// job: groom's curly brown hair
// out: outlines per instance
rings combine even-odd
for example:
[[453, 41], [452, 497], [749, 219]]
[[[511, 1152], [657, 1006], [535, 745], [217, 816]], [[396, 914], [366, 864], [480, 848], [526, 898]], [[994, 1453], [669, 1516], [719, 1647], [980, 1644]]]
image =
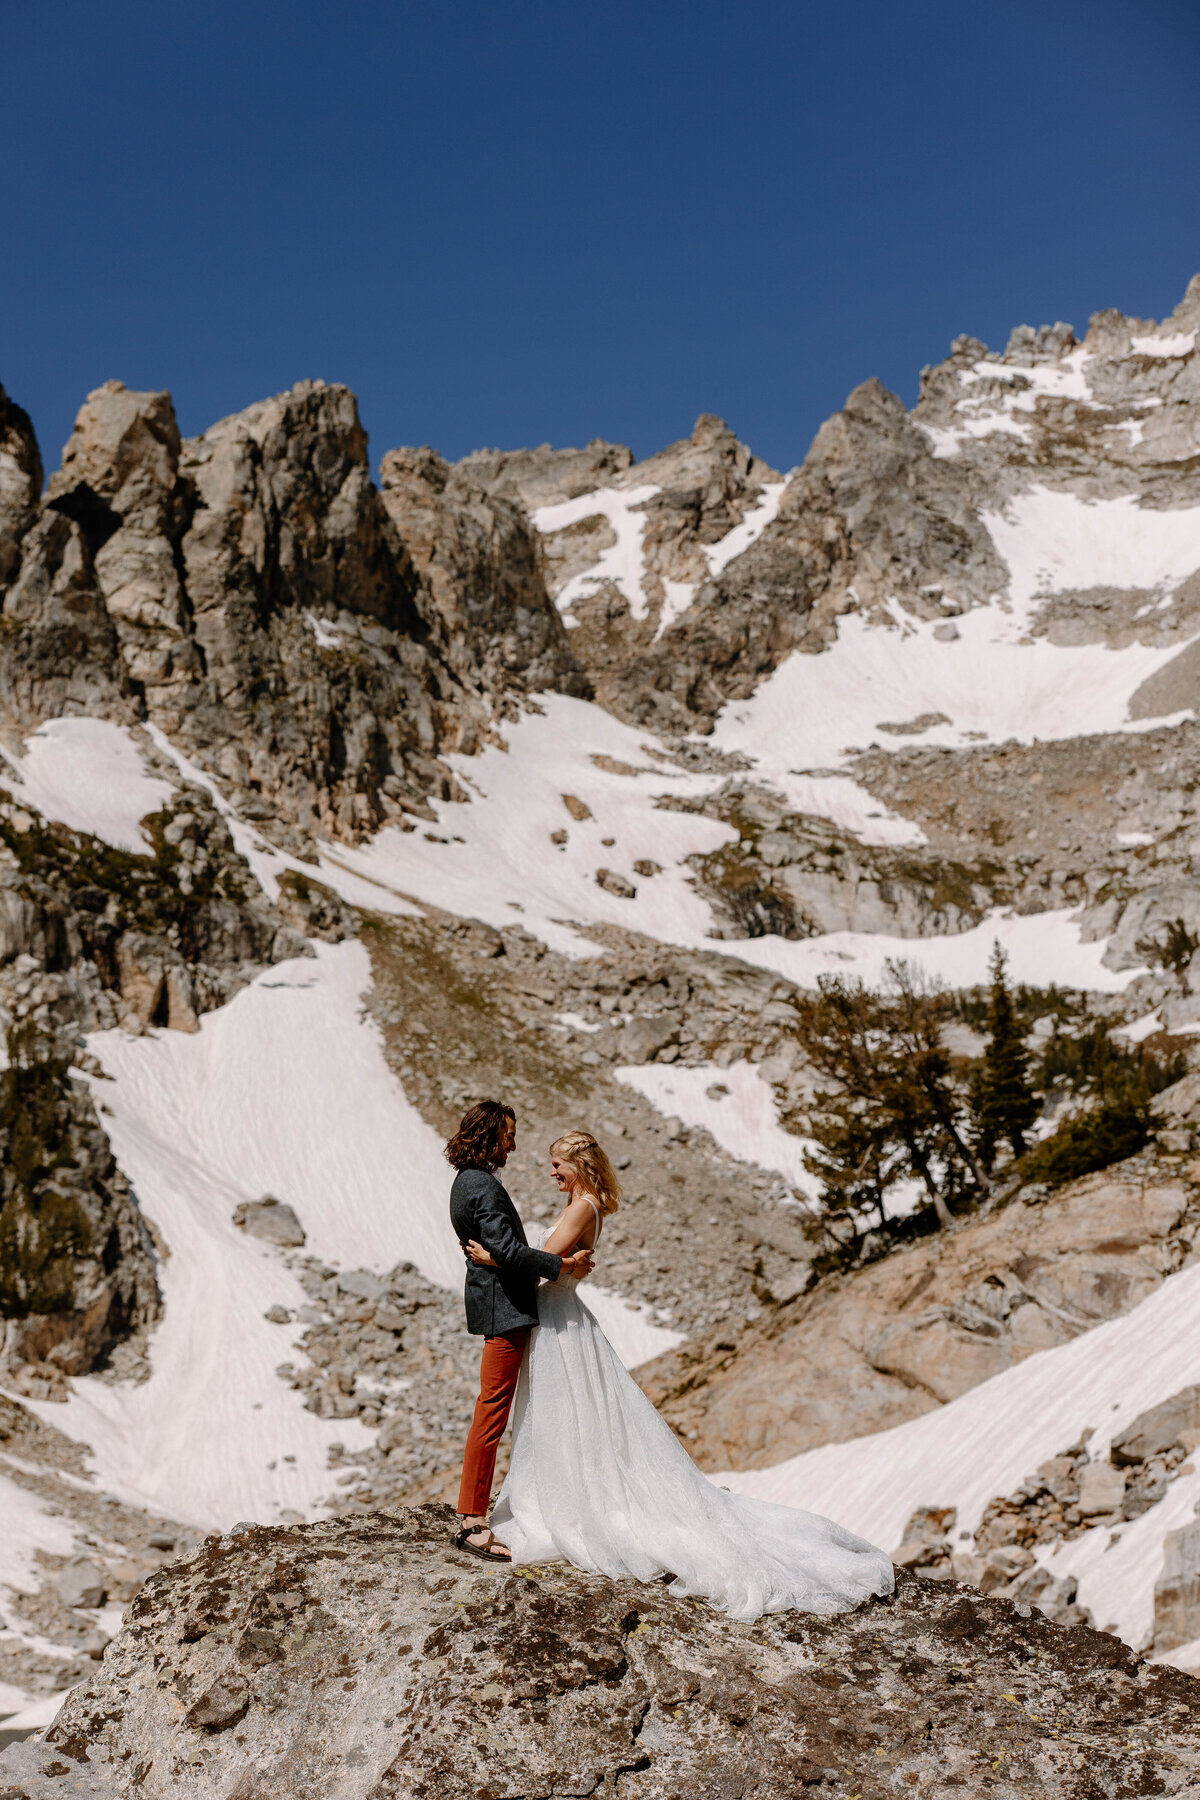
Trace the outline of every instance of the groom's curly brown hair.
[[446, 1144], [444, 1153], [448, 1161], [458, 1170], [473, 1168], [494, 1172], [503, 1160], [502, 1146], [507, 1127], [515, 1121], [515, 1113], [512, 1107], [494, 1100], [484, 1100], [470, 1107], [463, 1117], [457, 1130]]

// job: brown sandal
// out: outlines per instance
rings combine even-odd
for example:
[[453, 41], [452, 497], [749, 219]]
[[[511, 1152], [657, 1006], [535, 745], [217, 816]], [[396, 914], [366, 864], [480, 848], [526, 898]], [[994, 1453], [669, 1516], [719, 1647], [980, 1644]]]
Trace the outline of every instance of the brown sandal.
[[[480, 1526], [466, 1525], [456, 1532], [453, 1539], [454, 1546], [458, 1549], [493, 1564], [502, 1564], [511, 1563], [512, 1559], [511, 1554], [506, 1547], [501, 1545], [490, 1528]], [[467, 1541], [472, 1536], [485, 1531], [485, 1541], [481, 1544], [473, 1544]], [[504, 1554], [496, 1554], [492, 1549], [493, 1544], [502, 1550]]]

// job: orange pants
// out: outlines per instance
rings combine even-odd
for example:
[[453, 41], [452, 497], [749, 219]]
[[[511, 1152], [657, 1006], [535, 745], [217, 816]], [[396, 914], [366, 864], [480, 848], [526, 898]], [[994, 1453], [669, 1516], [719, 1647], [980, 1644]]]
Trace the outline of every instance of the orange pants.
[[489, 1504], [499, 1442], [507, 1424], [530, 1328], [522, 1327], [508, 1333], [486, 1337], [482, 1353], [480, 1373], [480, 1390], [466, 1447], [457, 1510], [460, 1515], [484, 1517]]

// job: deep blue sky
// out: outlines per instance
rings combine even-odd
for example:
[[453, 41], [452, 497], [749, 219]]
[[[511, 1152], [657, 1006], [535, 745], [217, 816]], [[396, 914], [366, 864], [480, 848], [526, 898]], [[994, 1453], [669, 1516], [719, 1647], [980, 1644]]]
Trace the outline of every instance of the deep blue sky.
[[644, 455], [688, 431], [700, 410], [717, 411], [778, 467], [801, 459], [818, 424], [872, 374], [912, 401], [921, 364], [941, 359], [960, 330], [1002, 346], [1013, 324], [1086, 319], [1105, 305], [1153, 317], [1171, 310], [1200, 261], [1200, 5], [1191, 0], [607, 0], [603, 3], [454, 0], [205, 0], [187, 7], [156, 0], [6, 5], [0, 40], [4, 85], [0, 166], [0, 381], [33, 415], [51, 468], [84, 393], [107, 377], [172, 391], [185, 433], [307, 376], [348, 382], [357, 392], [376, 458], [392, 444], [430, 442], [453, 458], [475, 447], [619, 438]]

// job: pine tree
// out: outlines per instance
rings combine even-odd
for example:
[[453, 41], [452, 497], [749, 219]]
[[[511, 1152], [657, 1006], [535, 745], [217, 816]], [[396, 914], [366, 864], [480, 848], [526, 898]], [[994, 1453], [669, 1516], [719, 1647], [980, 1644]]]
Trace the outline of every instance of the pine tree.
[[971, 1101], [975, 1139], [982, 1164], [990, 1172], [1000, 1143], [1007, 1139], [1015, 1159], [1026, 1154], [1026, 1134], [1037, 1116], [1038, 1106], [1029, 1077], [1029, 1057], [1006, 978], [1007, 958], [997, 941], [990, 960], [991, 992], [988, 1016], [989, 1041], [972, 1082]]
[[854, 979], [821, 976], [816, 996], [804, 1000], [799, 1010], [798, 1040], [815, 1072], [830, 1085], [813, 1097], [809, 1127], [816, 1146], [807, 1159], [810, 1170], [821, 1178], [823, 1204], [830, 1213], [859, 1218], [873, 1211], [883, 1223], [889, 1190], [909, 1179], [921, 1182], [942, 1226], [953, 1223], [949, 1198], [987, 1185], [985, 1173], [970, 1143], [962, 1084], [941, 1035], [946, 999], [904, 963], [888, 963], [886, 991], [875, 995]]

